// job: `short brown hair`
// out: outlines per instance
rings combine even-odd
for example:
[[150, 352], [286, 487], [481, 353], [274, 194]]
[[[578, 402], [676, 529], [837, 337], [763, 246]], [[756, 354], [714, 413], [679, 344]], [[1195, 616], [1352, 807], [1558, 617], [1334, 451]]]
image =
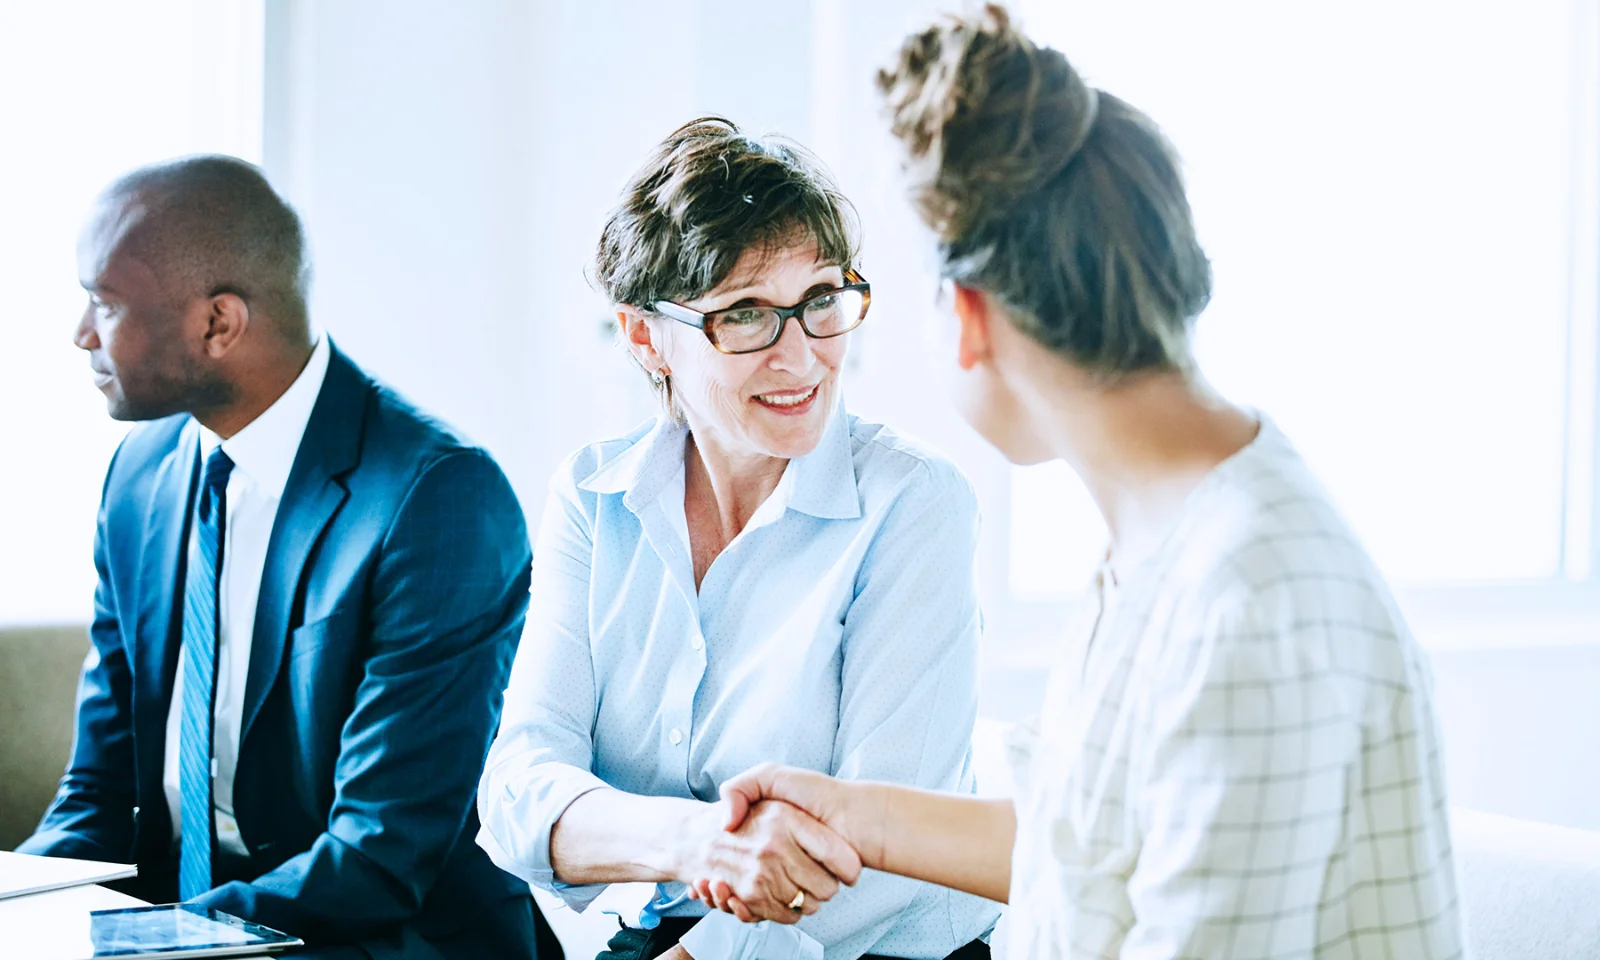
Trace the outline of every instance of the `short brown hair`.
[[[753, 250], [775, 253], [805, 240], [815, 241], [819, 262], [853, 269], [858, 253], [858, 228], [854, 210], [819, 160], [797, 144], [778, 136], [746, 136], [733, 122], [716, 116], [694, 120], [671, 133], [630, 178], [603, 228], [593, 266], [593, 280], [612, 301], [648, 311], [653, 302], [693, 300], [709, 292], [726, 280], [744, 253]], [[656, 387], [669, 412], [673, 411], [670, 377]]]
[[952, 19], [907, 38], [894, 65], [880, 72], [878, 82], [896, 136], [908, 150], [913, 201], [939, 240], [944, 276], [998, 298], [1024, 332], [1105, 381], [1144, 370], [1191, 368], [1190, 329], [1210, 299], [1211, 267], [1196, 237], [1175, 151], [1148, 117], [1124, 101], [1088, 86], [1059, 51], [1037, 46], [1013, 24], [1004, 7], [991, 3], [973, 17]]

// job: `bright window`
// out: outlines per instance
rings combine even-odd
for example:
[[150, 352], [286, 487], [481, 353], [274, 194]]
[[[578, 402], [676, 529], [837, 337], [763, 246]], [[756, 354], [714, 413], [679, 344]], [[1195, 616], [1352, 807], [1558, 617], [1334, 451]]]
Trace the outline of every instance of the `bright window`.
[[[1223, 394], [1266, 411], [1295, 440], [1391, 578], [1410, 585], [1588, 576], [1594, 353], [1592, 159], [1593, 4], [1554, 0], [1475, 4], [1373, 0], [1306, 3], [1035, 0], [1021, 5], [1029, 32], [1062, 50], [1090, 80], [1152, 114], [1182, 155], [1202, 241], [1215, 264], [1215, 297], [1197, 328], [1200, 363]], [[1103, 543], [1104, 531], [1086, 494], [1065, 467], [1013, 471], [1009, 585], [1021, 599], [1055, 598], [1077, 585]], [[1070, 571], [1061, 568], [1063, 544], [1078, 553]]]
[[225, 152], [256, 161], [261, 152], [263, 6], [261, 0], [144, 0], [138, 4], [103, 0], [96, 2], [8, 4], [0, 12], [0, 122], [7, 148], [0, 155], [0, 263], [3, 267], [6, 346], [0, 353], [0, 409], [6, 410], [6, 458], [0, 475], [0, 623], [86, 622], [95, 583], [90, 546], [105, 464], [126, 426], [111, 421], [89, 375], [86, 356], [71, 344], [71, 332], [85, 305], [73, 258], [76, 234], [95, 194], [119, 174], [142, 164], [194, 152]]

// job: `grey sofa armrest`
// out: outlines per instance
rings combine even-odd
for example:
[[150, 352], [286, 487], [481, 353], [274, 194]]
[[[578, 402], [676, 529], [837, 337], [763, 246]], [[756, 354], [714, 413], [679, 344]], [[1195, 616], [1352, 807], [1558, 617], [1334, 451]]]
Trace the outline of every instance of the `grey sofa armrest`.
[[11, 850], [33, 832], [54, 794], [68, 758], [74, 727], [76, 684], [89, 645], [85, 626], [0, 627], [0, 850]]

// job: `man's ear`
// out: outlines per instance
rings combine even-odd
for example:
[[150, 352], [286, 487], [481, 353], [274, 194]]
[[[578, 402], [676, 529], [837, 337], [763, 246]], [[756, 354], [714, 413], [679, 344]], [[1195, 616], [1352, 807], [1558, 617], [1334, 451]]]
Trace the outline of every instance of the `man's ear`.
[[225, 292], [213, 296], [204, 301], [206, 312], [207, 330], [204, 341], [207, 354], [214, 359], [220, 359], [235, 347], [248, 328], [251, 319], [249, 306], [243, 298], [231, 292]]
[[992, 304], [987, 294], [982, 291], [956, 283], [953, 287], [953, 309], [959, 323], [958, 363], [963, 370], [969, 371], [992, 355], [990, 326], [994, 319]]
[[617, 320], [625, 344], [630, 352], [645, 370], [654, 375], [664, 376], [670, 373], [665, 357], [657, 341], [657, 336], [645, 313], [636, 307], [619, 303], [616, 307]]

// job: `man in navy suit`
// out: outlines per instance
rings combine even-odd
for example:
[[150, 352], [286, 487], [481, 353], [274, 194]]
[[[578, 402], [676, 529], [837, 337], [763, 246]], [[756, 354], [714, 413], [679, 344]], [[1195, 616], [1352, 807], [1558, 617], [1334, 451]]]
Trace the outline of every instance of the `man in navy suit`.
[[57, 796], [22, 852], [137, 863], [141, 874], [128, 891], [153, 901], [190, 900], [299, 935], [325, 957], [561, 957], [524, 884], [494, 867], [476, 843], [474, 795], [528, 601], [530, 552], [524, 518], [511, 488], [492, 458], [367, 376], [307, 322], [307, 261], [299, 218], [253, 166], [228, 157], [193, 157], [135, 171], [107, 188], [79, 242], [79, 270], [91, 302], [75, 331], [114, 419], [138, 421], [113, 458], [104, 486], [95, 547], [98, 584], [72, 754]]

